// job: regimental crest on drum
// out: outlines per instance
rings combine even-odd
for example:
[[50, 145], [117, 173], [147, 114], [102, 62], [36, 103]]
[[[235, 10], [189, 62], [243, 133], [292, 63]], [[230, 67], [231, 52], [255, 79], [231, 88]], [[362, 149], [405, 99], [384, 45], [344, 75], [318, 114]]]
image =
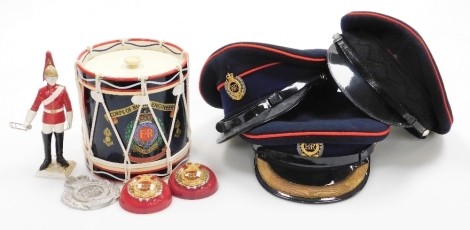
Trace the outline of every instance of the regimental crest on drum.
[[246, 92], [246, 87], [244, 81], [238, 76], [234, 76], [234, 74], [232, 73], [227, 73], [226, 77], [225, 86], [225, 90], [229, 97], [233, 99], [234, 100], [241, 100], [245, 94]]
[[[136, 157], [148, 157], [152, 153], [159, 150], [164, 148], [163, 143], [162, 134], [159, 130], [157, 126], [153, 121], [153, 115], [146, 110], [140, 114], [137, 123], [136, 128], [134, 133], [131, 132], [134, 126], [134, 119], [129, 123], [126, 129], [125, 138], [128, 143], [132, 140], [131, 154]], [[163, 122], [157, 117], [159, 124], [162, 129], [163, 133], [165, 132]]]
[[321, 156], [323, 152], [324, 148], [324, 147], [323, 143], [300, 143], [298, 144], [297, 145], [297, 150], [299, 155], [304, 156], [317, 158]]

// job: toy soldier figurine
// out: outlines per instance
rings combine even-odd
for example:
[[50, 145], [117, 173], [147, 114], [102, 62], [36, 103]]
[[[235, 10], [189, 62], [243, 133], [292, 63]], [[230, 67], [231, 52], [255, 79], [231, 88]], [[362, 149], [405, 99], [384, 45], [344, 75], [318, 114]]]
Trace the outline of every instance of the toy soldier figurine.
[[[43, 76], [43, 80], [47, 80], [47, 85], [39, 89], [37, 96], [31, 108], [27, 113], [25, 121], [22, 125], [27, 129], [31, 129], [30, 125], [36, 115], [41, 104], [43, 104], [43, 116], [42, 120], [43, 124], [42, 134], [44, 145], [44, 149], [45, 157], [44, 161], [41, 165], [39, 170], [44, 170], [52, 163], [51, 154], [51, 145], [52, 133], [54, 133], [56, 150], [56, 162], [65, 169], [69, 166], [68, 161], [64, 159], [63, 154], [64, 128], [64, 123], [67, 119], [67, 129], [71, 128], [73, 116], [71, 103], [65, 87], [61, 85], [56, 84], [58, 78], [58, 74], [53, 62], [51, 53], [47, 50]], [[64, 108], [65, 106], [66, 113], [64, 113]]]

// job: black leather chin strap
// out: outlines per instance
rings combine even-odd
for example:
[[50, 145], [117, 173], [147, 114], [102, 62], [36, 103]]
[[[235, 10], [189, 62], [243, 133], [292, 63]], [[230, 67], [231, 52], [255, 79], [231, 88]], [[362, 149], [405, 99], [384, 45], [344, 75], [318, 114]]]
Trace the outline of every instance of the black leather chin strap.
[[403, 117], [410, 126], [414, 129], [412, 133], [416, 136], [423, 139], [429, 134], [429, 130], [427, 129], [412, 115], [397, 101], [390, 95], [376, 79], [367, 69], [360, 60], [359, 60], [357, 56], [340, 34], [336, 34], [333, 39], [334, 39], [334, 43], [338, 45], [346, 56], [363, 78], [391, 107]]
[[375, 144], [371, 144], [368, 148], [358, 153], [350, 155], [345, 156], [329, 157], [320, 157], [316, 158], [287, 153], [269, 149], [265, 147], [258, 147], [255, 151], [256, 156], [268, 161], [273, 160], [279, 161], [285, 164], [297, 167], [304, 168], [315, 168], [319, 169], [326, 168], [331, 168], [350, 165], [358, 163], [359, 164], [367, 161], [374, 149]]
[[216, 125], [216, 130], [221, 133], [226, 132], [256, 117], [262, 113], [281, 103], [281, 102], [295, 94], [313, 82], [319, 79], [325, 79], [327, 75], [323, 74], [318, 75], [309, 76], [290, 85], [279, 91], [273, 93], [267, 97], [256, 104], [241, 112], [235, 115], [228, 119], [219, 121]]

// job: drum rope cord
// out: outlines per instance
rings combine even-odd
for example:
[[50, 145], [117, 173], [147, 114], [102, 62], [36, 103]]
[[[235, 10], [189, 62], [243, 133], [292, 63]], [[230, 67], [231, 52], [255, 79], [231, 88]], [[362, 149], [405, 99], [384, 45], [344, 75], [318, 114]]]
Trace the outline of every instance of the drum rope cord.
[[[124, 167], [125, 179], [128, 180], [130, 179], [130, 170], [127, 166], [131, 163], [128, 156], [128, 152], [124, 146], [124, 145], [115, 125], [112, 121], [112, 117], [110, 113], [108, 108], [104, 102], [101, 90], [101, 83], [100, 85], [101, 77], [102, 76], [98, 77], [97, 75], [96, 86], [96, 91], [100, 97], [99, 101], [95, 104], [97, 105], [101, 103], [105, 111], [106, 115], [109, 119], [112, 128], [114, 133], [118, 138], [116, 138], [118, 141], [121, 148], [124, 153], [125, 158], [124, 161]], [[96, 120], [96, 117], [94, 117], [93, 120], [92, 124], [93, 126]], [[132, 142], [128, 143], [129, 147], [130, 146]], [[96, 109], [95, 112], [96, 114]]]
[[191, 138], [191, 132], [192, 134], [190, 123], [190, 117], [189, 110], [188, 105], [189, 107], [189, 102], [187, 100], [190, 98], [187, 98], [185, 93], [183, 93], [183, 101], [185, 113], [185, 115], [187, 126], [188, 140], [191, 146], [192, 139]]
[[[165, 135], [161, 135], [164, 143], [165, 143], [166, 147], [165, 152], [166, 150], [166, 156], [167, 162], [166, 160], [167, 168], [167, 172], [168, 176], [171, 173], [172, 169], [171, 153], [171, 149], [170, 146], [172, 133], [175, 122], [173, 119], [171, 126], [169, 134], [169, 139], [170, 141], [168, 141]], [[147, 105], [151, 108], [150, 100], [148, 94], [147, 88], [147, 84], [144, 84], [144, 78], [142, 78], [142, 83], [141, 87], [143, 95], [147, 97]], [[154, 109], [150, 109], [153, 119], [157, 122], [155, 122], [159, 130], [162, 134], [164, 134], [163, 130], [153, 110]], [[175, 113], [174, 117], [176, 117], [176, 110], [177, 112], [179, 106], [178, 103], [178, 98], [177, 101], [175, 105]]]
[[[110, 50], [115, 47], [121, 45], [129, 45], [142, 48], [146, 48], [154, 46], [158, 46], [161, 49], [163, 47], [168, 51], [175, 55], [180, 55], [183, 53], [173, 51], [173, 50], [163, 43], [166, 42], [163, 40], [160, 42], [153, 43], [144, 45], [140, 45], [136, 43], [121, 40], [120, 42], [117, 42], [110, 46], [106, 48], [100, 49], [95, 49], [91, 46], [87, 47], [87, 53], [83, 55], [83, 60], [87, 58], [91, 59], [93, 58], [92, 54], [109, 51]], [[87, 56], [90, 55], [90, 57]]]
[[[95, 120], [97, 116], [98, 109], [99, 103], [95, 103], [94, 113], [93, 116], [91, 130], [89, 139], [87, 141], [88, 145], [87, 146], [88, 151], [89, 149], [89, 154], [93, 155], [92, 154], [91, 144], [93, 139], [95, 126], [96, 125]], [[92, 163], [88, 165], [93, 171], [93, 163]], [[99, 85], [99, 80], [94, 84]], [[97, 92], [99, 93], [98, 89]], [[88, 133], [88, 129], [87, 132], [85, 133]], [[97, 77], [98, 79], [98, 76]]]
[[[102, 105], [107, 117], [111, 120], [111, 116], [107, 107], [104, 102], [102, 95], [101, 88], [101, 75], [97, 74], [96, 77], [95, 86], [96, 98], [94, 98], [97, 103], [95, 103], [94, 115], [93, 116], [91, 130], [87, 148], [90, 152], [91, 151], [91, 147], [89, 143], [92, 143], [95, 128], [98, 109], [99, 104], [101, 104]], [[130, 179], [130, 171], [127, 166], [129, 164], [129, 160], [127, 154], [124, 154], [125, 158], [124, 163], [124, 168], [125, 176], [126, 180]], [[111, 122], [110, 122], [112, 129], [116, 136], [120, 136], [119, 135], [115, 126], [113, 122]], [[121, 138], [117, 138], [118, 141], [120, 146], [123, 151], [125, 150], [124, 145], [122, 142]], [[89, 167], [93, 168], [93, 164], [89, 164]], [[94, 156], [92, 156], [93, 160]]]
[[[189, 98], [186, 97], [186, 94], [184, 90], [183, 89], [182, 98], [183, 96], [184, 112], [186, 113], [184, 113], [187, 126], [188, 140], [190, 147], [192, 143], [191, 134], [191, 130], [189, 108]], [[183, 82], [184, 80], [183, 69], [180, 68], [180, 82]], [[186, 69], [188, 70], [187, 73], [189, 73], [189, 66]], [[184, 88], [184, 84], [180, 84], [183, 86]]]
[[[125, 158], [124, 163], [125, 176], [126, 180], [129, 179], [130, 179], [130, 170], [128, 166], [129, 166], [130, 162], [129, 156], [130, 148], [132, 144], [132, 140], [129, 140], [128, 146], [127, 147], [125, 151], [123, 149]], [[136, 129], [143, 105], [143, 103], [140, 103], [139, 105], [139, 109], [137, 110], [137, 114], [135, 119], [131, 133], [134, 133]], [[142, 84], [144, 84], [143, 79], [141, 83]]]
[[[121, 163], [110, 162], [93, 156], [91, 159], [92, 159], [95, 164], [100, 165], [106, 166], [109, 168], [115, 169], [116, 170], [123, 169], [123, 164]], [[163, 164], [160, 159], [159, 161], [148, 162], [139, 164], [132, 164], [128, 165], [130, 171], [131, 170], [137, 170], [146, 167], [162, 166]], [[186, 156], [183, 160], [181, 157], [183, 154], [183, 157], [188, 150], [189, 148], [189, 142], [186, 146], [172, 157], [173, 158], [177, 161], [181, 159], [181, 161], [176, 165], [172, 168], [176, 168], [181, 165], [187, 162], [188, 157], [190, 156]], [[128, 180], [124, 179], [123, 179], [116, 176], [108, 172], [104, 171], [92, 170], [93, 173], [100, 174], [104, 174], [115, 179], [124, 182]], [[147, 173], [160, 177], [165, 177], [169, 175], [166, 173], [162, 174], [156, 173]], [[162, 159], [165, 160], [166, 162], [166, 159]]]
[[[179, 103], [181, 96], [181, 95], [184, 91], [182, 87], [184, 87], [183, 77], [181, 69], [182, 69], [180, 65], [179, 65], [175, 67], [179, 70], [178, 72], [180, 77], [179, 80], [179, 85], [175, 87], [173, 91], [173, 95], [177, 94], [177, 98], [176, 99], [174, 115], [172, 119], [172, 122], [169, 134], [170, 134], [169, 137], [168, 142], [172, 143], [171, 142], [174, 130], [174, 126], [176, 122], [176, 114], [178, 113], [179, 109]], [[167, 160], [167, 173], [170, 175], [172, 172], [172, 164], [171, 160]], [[166, 155], [167, 159], [171, 159], [171, 151], [169, 147], [167, 149]]]
[[[125, 86], [118, 86], [109, 82], [105, 80], [100, 80], [100, 82], [117, 89], [122, 89], [120, 90], [126, 89], [130, 89], [135, 87], [141, 85], [141, 83], [135, 83], [131, 85]], [[161, 82], [155, 81], [146, 81], [147, 84], [161, 85], [165, 85], [172, 82], [173, 81], [179, 76], [179, 73], [176, 73], [173, 77], [166, 81]], [[96, 82], [96, 79], [87, 79], [83, 77], [83, 74], [78, 74], [78, 75], [81, 79], [82, 80], [88, 82]], [[188, 71], [188, 68], [185, 68], [181, 70], [184, 71]]]
[[[130, 178], [130, 170], [128, 166], [130, 163], [129, 155], [131, 144], [132, 146], [132, 141], [130, 140], [126, 149], [124, 153], [125, 159], [124, 163], [125, 171], [125, 179]], [[138, 108], [137, 113], [133, 126], [131, 134], [132, 133], [134, 133], [136, 129], [141, 112], [141, 110], [143, 106], [142, 102], [139, 106], [139, 110]]]
[[[92, 152], [90, 148], [88, 147], [90, 146], [88, 138], [83, 138], [86, 149], [86, 153], [85, 153], [87, 157], [86, 158], [88, 162], [88, 164], [87, 164], [90, 171], [92, 171], [93, 170], [92, 163], [90, 156], [92, 156]], [[78, 80], [79, 74], [78, 70], [77, 72], [76, 70], [76, 79], [75, 77], [79, 101], [81, 105], [84, 105], [83, 98], [83, 91], [80, 87], [79, 78]], [[85, 122], [82, 122], [82, 133], [87, 134], [88, 134], [88, 131]], [[81, 112], [80, 113], [82, 121], [85, 121], [85, 113], [84, 109], [80, 109]], [[78, 62], [76, 62], [76, 65], [78, 65]], [[84, 136], [87, 137], [87, 136], [88, 135]]]

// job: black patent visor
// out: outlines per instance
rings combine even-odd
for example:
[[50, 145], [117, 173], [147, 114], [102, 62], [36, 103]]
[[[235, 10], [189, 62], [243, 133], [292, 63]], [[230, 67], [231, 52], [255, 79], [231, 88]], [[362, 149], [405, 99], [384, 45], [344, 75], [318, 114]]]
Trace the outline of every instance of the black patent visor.
[[279, 91], [273, 93], [266, 97], [256, 104], [229, 118], [219, 121], [216, 125], [216, 129], [221, 133], [216, 142], [220, 143], [225, 141], [232, 137], [247, 131], [279, 116], [285, 113], [296, 106], [302, 99], [311, 86], [311, 83], [319, 79], [325, 79], [325, 74], [319, 74], [321, 75], [307, 76]]
[[356, 164], [360, 164], [368, 159], [374, 149], [374, 143], [366, 149], [360, 152], [353, 154], [344, 156], [328, 157], [319, 157], [317, 158], [309, 157], [282, 152], [270, 149], [263, 147], [258, 147], [255, 151], [257, 156], [268, 161], [272, 161], [273, 160], [281, 162], [285, 165], [289, 165], [291, 167], [310, 169], [330, 169], [343, 166]]
[[423, 138], [429, 134], [429, 130], [421, 125], [414, 116], [413, 116], [382, 87], [375, 77], [370, 74], [341, 35], [335, 35], [334, 42], [329, 48], [327, 54], [327, 60], [329, 69], [332, 76], [341, 90], [355, 105], [369, 116], [386, 124], [396, 126], [407, 128], [412, 128]]

